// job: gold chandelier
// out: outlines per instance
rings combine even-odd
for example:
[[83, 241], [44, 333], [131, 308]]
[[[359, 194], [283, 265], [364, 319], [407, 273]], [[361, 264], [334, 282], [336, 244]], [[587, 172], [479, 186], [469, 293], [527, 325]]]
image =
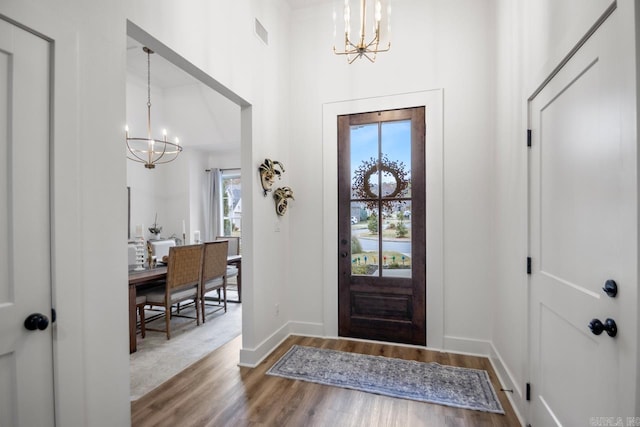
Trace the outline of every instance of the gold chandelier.
[[[375, 0], [374, 5], [373, 36], [368, 42], [367, 40], [365, 28], [367, 24], [367, 9], [366, 0], [360, 0], [360, 30], [356, 40], [352, 42], [351, 35], [351, 9], [349, 0], [344, 0], [344, 50], [338, 51], [334, 45], [333, 50], [336, 55], [346, 55], [349, 64], [353, 63], [355, 59], [365, 57], [371, 62], [375, 62], [377, 53], [382, 52], [386, 52], [390, 50], [390, 41], [384, 48], [380, 48], [381, 38], [381, 22], [386, 19], [387, 26], [387, 30], [389, 30], [390, 5], [387, 5], [387, 10], [386, 17], [383, 17], [381, 0]], [[334, 26], [336, 22], [336, 14], [334, 11]]]
[[148, 96], [147, 105], [147, 137], [130, 137], [128, 126], [125, 129], [126, 142], [129, 153], [126, 158], [137, 162], [144, 163], [145, 168], [152, 169], [158, 164], [168, 163], [174, 160], [182, 150], [177, 137], [175, 143], [168, 141], [166, 130], [163, 130], [163, 139], [154, 139], [151, 135], [151, 100], [150, 96], [151, 92], [150, 83], [150, 55], [155, 53], [147, 47], [143, 47], [143, 51], [147, 54], [147, 92]]

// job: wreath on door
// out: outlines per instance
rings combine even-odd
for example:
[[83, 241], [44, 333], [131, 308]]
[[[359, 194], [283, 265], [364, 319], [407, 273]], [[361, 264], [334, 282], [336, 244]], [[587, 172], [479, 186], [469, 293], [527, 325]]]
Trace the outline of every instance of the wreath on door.
[[382, 194], [382, 206], [384, 210], [390, 210], [394, 201], [390, 200], [403, 195], [409, 184], [407, 177], [408, 173], [403, 162], [389, 160], [387, 156], [383, 155], [379, 161], [373, 157], [368, 160], [363, 161], [354, 173], [352, 189], [354, 199], [376, 199], [362, 201], [371, 209], [377, 208], [377, 204], [378, 194], [373, 193], [370, 180], [371, 176], [376, 173], [380, 173], [390, 175], [393, 179], [395, 183], [395, 188], [388, 194]]

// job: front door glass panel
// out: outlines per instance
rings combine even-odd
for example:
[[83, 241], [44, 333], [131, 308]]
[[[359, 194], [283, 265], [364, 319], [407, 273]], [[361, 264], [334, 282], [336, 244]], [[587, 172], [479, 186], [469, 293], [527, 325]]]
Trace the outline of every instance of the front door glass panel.
[[351, 153], [350, 158], [351, 184], [351, 274], [357, 276], [411, 278], [411, 120], [401, 120], [350, 126]]

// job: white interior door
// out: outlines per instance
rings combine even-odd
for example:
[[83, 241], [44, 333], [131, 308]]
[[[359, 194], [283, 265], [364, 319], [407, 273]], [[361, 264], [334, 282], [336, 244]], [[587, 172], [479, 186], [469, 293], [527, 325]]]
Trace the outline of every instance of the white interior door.
[[50, 79], [49, 42], [1, 19], [0, 20], [0, 426], [54, 426], [52, 327], [40, 330], [47, 323], [40, 318], [32, 318], [36, 330], [30, 331], [25, 326], [25, 320], [30, 314], [39, 313], [51, 319], [50, 207], [49, 198]]
[[[531, 406], [530, 421], [533, 426], [591, 426], [592, 417], [633, 416], [633, 408], [623, 407], [620, 390], [629, 371], [627, 352], [634, 348], [633, 327], [618, 324], [618, 336], [612, 337], [605, 331], [596, 336], [588, 326], [592, 319], [620, 319], [621, 309], [634, 306], [625, 302], [624, 289], [635, 287], [635, 227], [632, 214], [635, 210], [635, 140], [622, 137], [621, 109], [624, 92], [619, 76], [614, 13], [531, 102], [529, 108], [532, 137], [529, 175], [530, 197], [530, 251], [532, 262], [530, 284]], [[615, 280], [621, 291], [616, 297], [609, 297], [602, 289], [607, 280]]]

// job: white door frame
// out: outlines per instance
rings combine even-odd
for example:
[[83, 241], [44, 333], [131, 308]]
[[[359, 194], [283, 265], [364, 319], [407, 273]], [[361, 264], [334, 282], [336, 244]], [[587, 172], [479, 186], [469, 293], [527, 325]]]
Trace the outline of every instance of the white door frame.
[[[78, 105], [77, 98], [77, 67], [73, 66], [78, 62], [77, 35], [72, 28], [60, 22], [57, 17], [36, 8], [14, 2], [0, 7], [0, 13], [4, 18], [52, 43], [52, 89], [51, 154], [51, 218], [52, 240], [51, 247], [52, 259], [52, 303], [58, 313], [63, 312], [64, 316], [58, 318], [53, 328], [54, 365], [54, 397], [56, 412], [56, 425], [82, 425], [86, 419], [86, 398], [84, 373], [79, 373], [77, 367], [85, 365], [85, 356], [83, 350], [83, 316], [79, 309], [82, 284], [81, 273], [77, 261], [82, 259], [81, 247], [76, 243], [81, 241], [79, 196], [80, 183], [75, 174], [64, 172], [79, 170], [79, 157], [64, 155], [78, 151], [79, 145], [76, 129]], [[62, 329], [65, 336], [59, 335]]]
[[[387, 110], [419, 106], [425, 106], [426, 134], [425, 145], [426, 197], [426, 238], [427, 252], [426, 275], [427, 291], [426, 295], [427, 347], [441, 350], [444, 345], [444, 279], [443, 232], [444, 228], [443, 205], [443, 89], [435, 89], [417, 92], [328, 103], [323, 105], [323, 178], [323, 295], [323, 322], [322, 329], [314, 332], [329, 337], [338, 337], [338, 279], [337, 256], [338, 252], [337, 201], [337, 116], [365, 112]], [[296, 331], [302, 333], [313, 333], [314, 331]]]

